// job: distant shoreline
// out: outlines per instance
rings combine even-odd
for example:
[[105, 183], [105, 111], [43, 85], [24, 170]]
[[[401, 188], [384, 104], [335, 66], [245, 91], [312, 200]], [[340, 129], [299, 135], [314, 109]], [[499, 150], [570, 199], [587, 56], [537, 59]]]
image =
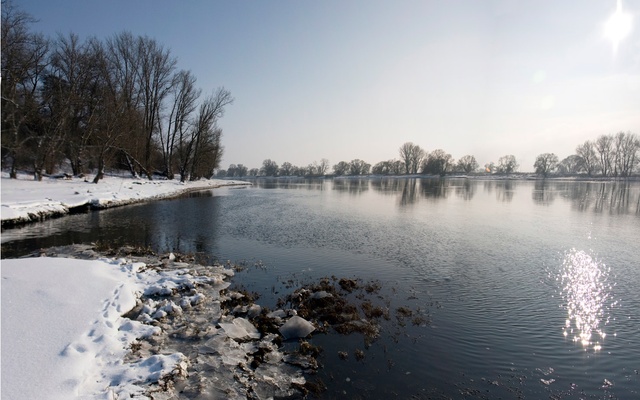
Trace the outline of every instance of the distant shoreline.
[[[585, 176], [551, 176], [545, 177], [537, 175], [533, 173], [516, 173], [508, 175], [502, 174], [496, 174], [488, 175], [482, 174], [474, 175], [476, 174], [467, 175], [463, 174], [447, 175], [443, 176], [435, 175], [414, 174], [408, 175], [381, 175], [377, 174], [359, 175], [344, 175], [336, 176], [332, 175], [314, 176], [252, 176], [238, 177], [232, 178], [250, 181], [261, 180], [281, 180], [304, 179], [372, 179], [385, 178], [400, 179], [413, 178], [436, 179], [462, 179], [485, 180], [525, 180], [530, 181], [534, 180], [539, 181], [566, 181], [595, 182], [640, 182], [640, 176], [622, 177], [601, 177], [595, 176], [591, 177]], [[224, 180], [227, 178], [220, 178]]]

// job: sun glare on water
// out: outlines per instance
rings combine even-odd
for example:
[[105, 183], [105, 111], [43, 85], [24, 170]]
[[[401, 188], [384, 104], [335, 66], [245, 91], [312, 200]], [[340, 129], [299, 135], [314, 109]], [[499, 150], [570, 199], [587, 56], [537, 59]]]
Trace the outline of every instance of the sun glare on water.
[[611, 301], [611, 295], [612, 285], [609, 281], [609, 269], [603, 264], [597, 261], [585, 252], [574, 249], [566, 253], [559, 278], [562, 286], [562, 293], [567, 311], [567, 317], [563, 332], [564, 336], [570, 338], [575, 342], [580, 343], [586, 349], [591, 348], [596, 351], [601, 350], [603, 341], [606, 336], [604, 328], [609, 321], [609, 308], [616, 303]]
[[611, 41], [614, 53], [616, 53], [620, 42], [630, 33], [632, 26], [632, 15], [622, 10], [622, 4], [621, 0], [617, 0], [616, 11], [609, 17], [604, 26], [604, 36]]

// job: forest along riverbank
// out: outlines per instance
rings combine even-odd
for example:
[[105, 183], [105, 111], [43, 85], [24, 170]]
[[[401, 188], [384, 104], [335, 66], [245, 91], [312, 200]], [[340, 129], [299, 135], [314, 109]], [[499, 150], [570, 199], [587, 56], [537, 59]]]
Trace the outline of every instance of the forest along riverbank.
[[46, 178], [42, 181], [34, 181], [31, 175], [19, 175], [18, 179], [9, 179], [8, 174], [3, 172], [1, 181], [2, 191], [2, 203], [0, 209], [1, 224], [4, 228], [61, 216], [76, 211], [96, 210], [122, 206], [146, 201], [173, 198], [193, 191], [206, 190], [227, 186], [250, 185], [250, 183], [238, 180], [203, 180], [184, 182], [173, 180], [150, 180], [109, 176], [94, 185], [89, 179], [77, 178]]
[[[174, 254], [157, 255], [148, 250], [131, 247], [98, 250], [88, 245], [74, 245], [42, 250], [23, 261], [37, 263], [60, 258], [91, 260], [101, 259], [119, 265], [131, 266], [130, 278], [143, 283], [133, 308], [123, 309], [117, 305], [120, 293], [104, 300], [105, 304], [115, 304], [120, 312], [111, 334], [116, 335], [123, 331], [145, 333], [128, 341], [121, 360], [101, 359], [115, 352], [93, 351], [95, 342], [91, 340], [96, 332], [103, 334], [99, 342], [117, 342], [99, 327], [87, 326], [89, 331], [78, 337], [70, 338], [67, 347], [56, 351], [78, 362], [71, 353], [91, 353], [91, 357], [81, 358], [85, 364], [91, 361], [104, 367], [86, 366], [68, 371], [83, 371], [84, 376], [67, 376], [64, 382], [77, 382], [76, 392], [89, 395], [111, 393], [120, 396], [142, 398], [191, 398], [212, 397], [261, 399], [319, 394], [326, 390], [326, 384], [315, 375], [320, 367], [317, 359], [324, 349], [313, 345], [311, 338], [318, 334], [360, 334], [369, 345], [379, 336], [381, 320], [390, 318], [389, 308], [372, 302], [380, 290], [380, 283], [333, 277], [299, 287], [278, 302], [278, 306], [272, 310], [257, 303], [258, 295], [232, 288], [230, 280], [241, 267], [230, 265], [208, 265], [197, 262], [194, 257]], [[21, 333], [8, 328], [3, 333], [3, 340], [14, 344]], [[403, 308], [397, 311], [398, 319], [411, 316], [412, 310]], [[3, 270], [3, 292], [11, 283], [7, 270]], [[16, 374], [28, 377], [38, 371], [22, 370], [16, 365]], [[352, 356], [359, 360], [366, 358], [363, 350], [356, 350]], [[30, 330], [46, 335], [46, 327], [31, 326]], [[413, 316], [414, 323], [428, 323], [426, 318]], [[342, 351], [335, 358], [349, 359], [348, 352]], [[29, 304], [22, 304], [22, 308], [29, 314]], [[87, 376], [87, 371], [95, 371], [97, 376]], [[14, 394], [16, 388], [7, 387]]]

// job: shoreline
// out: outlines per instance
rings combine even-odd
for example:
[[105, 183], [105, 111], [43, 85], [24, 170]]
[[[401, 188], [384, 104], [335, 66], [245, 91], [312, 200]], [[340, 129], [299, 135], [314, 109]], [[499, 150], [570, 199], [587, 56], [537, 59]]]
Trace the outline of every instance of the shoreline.
[[304, 180], [327, 179], [347, 180], [352, 179], [440, 179], [444, 180], [449, 179], [492, 180], [535, 181], [565, 181], [588, 182], [640, 182], [640, 176], [622, 177], [601, 177], [595, 176], [591, 177], [585, 176], [552, 176], [544, 177], [531, 173], [516, 173], [508, 175], [497, 174], [491, 175], [472, 175], [459, 174], [442, 176], [436, 175], [413, 174], [407, 175], [380, 175], [376, 174], [360, 175], [345, 175], [335, 176], [331, 175], [317, 176], [258, 176], [238, 177], [241, 179], [249, 181], [266, 180], [293, 180], [300, 179]]
[[222, 180], [218, 179], [183, 182], [172, 180], [158, 180], [150, 181], [139, 178], [128, 178], [117, 176], [108, 176], [98, 184], [93, 184], [87, 179], [80, 178], [64, 179], [50, 178], [39, 181], [27, 179], [25, 174], [16, 179], [9, 179], [3, 172], [2, 180], [1, 228], [10, 228], [81, 212], [96, 211], [151, 201], [172, 199], [194, 192], [234, 186], [250, 186], [250, 182], [239, 180]]
[[[314, 390], [313, 372], [319, 367], [315, 360], [319, 353], [304, 340], [317, 327], [310, 322], [295, 316], [294, 312], [277, 311], [272, 316], [248, 294], [233, 290], [230, 281], [235, 274], [233, 265], [203, 264], [191, 256], [171, 253], [159, 254], [133, 247], [99, 250], [89, 245], [72, 245], [42, 249], [23, 258], [2, 261], [3, 290], [11, 294], [11, 301], [3, 309], [12, 328], [3, 333], [3, 339], [12, 345], [6, 356], [14, 361], [14, 370], [3, 384], [7, 383], [7, 394], [41, 396], [49, 390], [57, 392], [55, 398], [76, 395], [100, 398], [194, 398], [213, 393], [230, 398], [263, 398], [302, 396]], [[24, 389], [26, 382], [37, 380], [38, 368], [33, 362], [61, 366], [41, 384]], [[46, 274], [57, 283], [54, 288], [42, 288]], [[48, 343], [34, 356], [31, 342]], [[68, 273], [79, 274], [84, 278], [69, 278]], [[45, 292], [48, 299], [42, 300], [38, 294]], [[44, 327], [47, 321], [56, 326]], [[54, 324], [55, 319], [67, 322]], [[86, 318], [95, 321], [87, 325]]]
[[[25, 320], [15, 310], [29, 308], [28, 302], [35, 302], [35, 311], [27, 311], [29, 342], [21, 341], [22, 330], [12, 329], [5, 332], [5, 340], [14, 345], [9, 355], [18, 361], [8, 393], [24, 394], [16, 379], [30, 381], [36, 373], [33, 359], [71, 367], [47, 379], [44, 387], [30, 388], [32, 396], [58, 385], [64, 392], [99, 398], [106, 395], [141, 398], [197, 398], [208, 395], [232, 398], [262, 399], [273, 398], [315, 398], [342, 379], [325, 381], [320, 373], [327, 361], [342, 363], [353, 357], [358, 364], [365, 360], [367, 349], [380, 337], [382, 325], [396, 319], [415, 325], [428, 326], [430, 317], [408, 307], [390, 308], [382, 302], [381, 283], [354, 278], [324, 278], [304, 284], [300, 282], [272, 308], [258, 301], [260, 294], [248, 291], [232, 279], [246, 267], [230, 264], [211, 264], [192, 255], [155, 252], [132, 246], [99, 249], [94, 245], [69, 245], [42, 249], [10, 262], [2, 268], [3, 290], [25, 292], [25, 296], [10, 303], [6, 310], [17, 321]], [[92, 316], [93, 303], [106, 305], [93, 324], [74, 321], [75, 334], [55, 333], [57, 328], [43, 329], [43, 321], [37, 310], [43, 307], [37, 295], [42, 289], [44, 271], [56, 271], [65, 266], [75, 274], [90, 270], [103, 271], [90, 282], [106, 282], [100, 294], [84, 295], [81, 308]], [[340, 339], [342, 352], [324, 354], [323, 339], [345, 337], [355, 333], [363, 339], [365, 345], [354, 350], [347, 347], [348, 339]], [[51, 297], [59, 303], [76, 303], [67, 298], [85, 287], [87, 277], [63, 285], [67, 287]], [[58, 340], [35, 356], [29, 356], [29, 343], [52, 333]], [[67, 321], [76, 320], [76, 313], [62, 308], [46, 312], [52, 317]], [[53, 279], [61, 283], [70, 278], [53, 272]], [[23, 289], [19, 282], [31, 282]]]

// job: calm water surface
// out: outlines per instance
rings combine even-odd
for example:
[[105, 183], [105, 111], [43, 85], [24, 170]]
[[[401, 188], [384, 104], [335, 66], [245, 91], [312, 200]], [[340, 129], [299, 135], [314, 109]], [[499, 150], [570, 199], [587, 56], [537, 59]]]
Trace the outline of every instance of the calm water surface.
[[262, 293], [261, 303], [272, 307], [277, 298], [294, 290], [289, 286], [330, 275], [379, 280], [383, 285], [380, 296], [390, 309], [406, 305], [430, 322], [416, 325], [387, 322], [379, 340], [368, 347], [364, 361], [341, 361], [336, 352], [366, 348], [357, 334], [346, 337], [314, 336], [313, 341], [325, 348], [320, 376], [329, 388], [324, 398], [429, 398], [433, 397], [474, 398], [640, 398], [640, 183], [603, 182], [442, 180], [396, 178], [362, 179], [256, 181], [253, 187], [242, 189], [218, 189], [183, 198], [71, 216], [2, 232], [2, 257], [15, 256], [46, 246], [95, 242], [149, 246], [159, 251], [198, 252], [218, 259], [260, 264], [261, 268], [248, 268], [236, 278], [243, 286]]

